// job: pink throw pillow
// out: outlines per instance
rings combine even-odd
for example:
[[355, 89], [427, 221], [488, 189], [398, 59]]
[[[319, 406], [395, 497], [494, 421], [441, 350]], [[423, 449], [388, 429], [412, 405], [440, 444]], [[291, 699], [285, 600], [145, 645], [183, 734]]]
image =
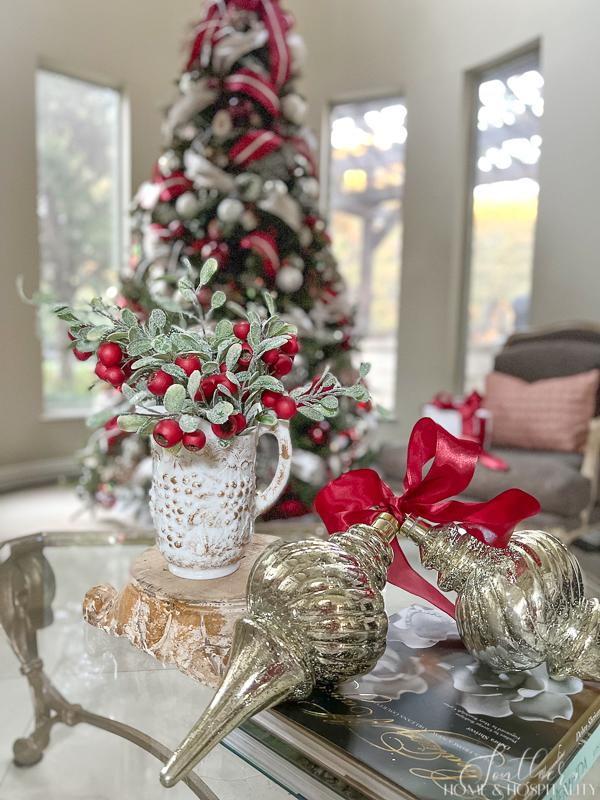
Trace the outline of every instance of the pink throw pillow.
[[503, 373], [493, 372], [487, 376], [484, 406], [492, 412], [492, 445], [531, 449], [576, 452], [582, 450], [587, 438], [589, 422], [595, 413], [600, 376], [600, 370], [594, 370], [565, 377], [540, 380], [531, 383]]

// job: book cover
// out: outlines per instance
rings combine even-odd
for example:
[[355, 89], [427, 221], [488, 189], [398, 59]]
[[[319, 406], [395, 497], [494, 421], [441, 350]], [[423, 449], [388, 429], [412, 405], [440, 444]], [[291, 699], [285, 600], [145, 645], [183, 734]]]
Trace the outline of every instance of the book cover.
[[566, 768], [583, 741], [589, 738], [600, 718], [600, 686], [573, 678], [558, 682], [549, 677], [544, 665], [521, 673], [497, 675], [473, 659], [462, 646], [454, 622], [436, 609], [414, 604], [391, 616], [386, 652], [371, 673], [340, 685], [333, 693], [318, 691], [304, 702], [285, 704], [258, 717], [258, 722], [302, 749], [309, 757], [341, 775], [369, 797], [385, 798], [406, 797], [421, 800], [474, 797], [490, 800], [543, 797]]

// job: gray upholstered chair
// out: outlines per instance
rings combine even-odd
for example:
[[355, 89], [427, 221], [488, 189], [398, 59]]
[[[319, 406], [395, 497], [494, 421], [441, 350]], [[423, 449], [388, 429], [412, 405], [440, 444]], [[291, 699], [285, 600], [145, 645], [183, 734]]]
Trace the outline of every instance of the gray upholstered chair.
[[[596, 418], [591, 421], [586, 447], [582, 453], [569, 453], [516, 449], [494, 448], [493, 452], [509, 463], [509, 472], [491, 471], [479, 465], [465, 499], [484, 500], [511, 486], [517, 486], [535, 495], [541, 503], [542, 513], [528, 522], [558, 533], [567, 541], [575, 539], [590, 529], [591, 524], [600, 520], [600, 506], [598, 502], [600, 455], [600, 399], [599, 395]], [[600, 367], [600, 327], [581, 323], [515, 334], [508, 339], [495, 361], [495, 370], [515, 376], [530, 382], [547, 378], [567, 376]], [[388, 481], [397, 486], [404, 474], [406, 447], [389, 445], [384, 447], [379, 458], [379, 469]]]

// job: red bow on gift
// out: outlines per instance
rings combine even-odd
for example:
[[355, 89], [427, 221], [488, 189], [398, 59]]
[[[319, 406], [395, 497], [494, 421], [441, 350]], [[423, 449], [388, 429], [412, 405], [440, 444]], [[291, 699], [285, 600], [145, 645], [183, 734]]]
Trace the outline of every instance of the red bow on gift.
[[[492, 547], [505, 548], [516, 524], [541, 510], [538, 501], [523, 490], [510, 489], [485, 502], [473, 503], [449, 499], [465, 490], [471, 481], [481, 449], [476, 442], [455, 438], [430, 418], [422, 418], [414, 427], [409, 441], [403, 494], [397, 497], [374, 470], [366, 469], [350, 471], [331, 482], [318, 493], [314, 507], [331, 534], [359, 523], [369, 524], [383, 511], [391, 512], [401, 523], [408, 514], [436, 523], [460, 523], [470, 535]], [[450, 615], [454, 616], [454, 606], [443, 594], [411, 568], [396, 539], [392, 544], [396, 556], [388, 572], [390, 582], [430, 602]], [[431, 459], [431, 465], [425, 477], [422, 470]]]

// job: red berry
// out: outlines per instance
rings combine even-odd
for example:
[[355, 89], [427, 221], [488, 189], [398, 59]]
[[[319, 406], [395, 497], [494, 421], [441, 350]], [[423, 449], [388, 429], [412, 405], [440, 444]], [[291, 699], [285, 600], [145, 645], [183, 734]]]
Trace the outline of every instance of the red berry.
[[116, 388], [120, 387], [126, 379], [125, 373], [121, 368], [116, 366], [106, 368], [106, 375], [105, 380], [112, 384]]
[[232, 395], [236, 395], [238, 391], [238, 386], [223, 374], [216, 377], [216, 384], [226, 387]]
[[241, 340], [246, 340], [247, 337], [250, 330], [250, 323], [244, 320], [236, 322], [233, 326], [233, 331], [235, 336]]
[[269, 365], [273, 365], [279, 357], [280, 353], [278, 349], [270, 349], [265, 352], [261, 357], [264, 362]]
[[195, 396], [195, 400], [201, 402], [203, 399], [203, 394], [206, 401], [211, 401], [217, 386], [217, 376], [207, 376], [201, 380], [199, 389]]
[[73, 348], [73, 353], [78, 360], [80, 361], [84, 361], [90, 358], [92, 354], [92, 352], [83, 352], [77, 349], [77, 348]]
[[282, 396], [281, 394], [270, 390], [266, 390], [262, 393], [261, 400], [262, 398], [262, 403], [265, 408], [275, 408], [276, 403]]
[[100, 380], [107, 381], [107, 375], [108, 369], [102, 362], [98, 361], [95, 368], [95, 373]]
[[238, 431], [238, 424], [235, 418], [236, 415], [231, 415], [226, 422], [219, 424], [215, 423], [211, 424], [211, 428], [216, 437], [223, 439], [231, 439]]
[[196, 452], [202, 450], [206, 443], [206, 436], [202, 430], [190, 433], [185, 433], [182, 438], [183, 447], [192, 452]]
[[227, 367], [226, 363], [222, 363], [219, 365], [219, 369], [220, 373], [224, 373], [227, 372]]
[[174, 382], [174, 380], [172, 376], [162, 370], [155, 371], [148, 382], [148, 389], [154, 396], [163, 396], [167, 390]]
[[178, 356], [175, 360], [175, 364], [183, 369], [187, 376], [190, 376], [193, 372], [201, 369], [201, 364], [199, 358], [195, 355], [187, 355], [183, 356]]
[[67, 335], [70, 341], [74, 341], [76, 337], [72, 334], [70, 330], [68, 330], [67, 333]]
[[273, 374], [277, 377], [282, 377], [288, 374], [292, 370], [293, 364], [292, 359], [288, 356], [283, 354], [279, 355], [275, 363], [272, 368]]
[[280, 419], [289, 420], [296, 414], [297, 409], [297, 405], [293, 398], [288, 396], [281, 396], [277, 401], [274, 407], [275, 412]]
[[291, 336], [287, 342], [283, 346], [282, 344], [281, 350], [283, 353], [293, 357], [299, 352], [300, 347], [296, 336]]
[[179, 443], [183, 436], [183, 432], [177, 422], [172, 419], [162, 419], [155, 427], [153, 433], [153, 438], [160, 446], [168, 448], [172, 447]]
[[246, 369], [250, 363], [253, 355], [253, 350], [250, 345], [244, 342], [242, 346], [242, 351], [238, 361], [238, 365], [244, 369]]
[[247, 426], [247, 422], [245, 416], [241, 413], [235, 413], [230, 419], [235, 419], [236, 429], [236, 433], [240, 434], [245, 430]]
[[107, 367], [114, 367], [119, 365], [123, 358], [123, 352], [120, 346], [113, 342], [105, 342], [98, 347], [97, 355], [100, 361]]

